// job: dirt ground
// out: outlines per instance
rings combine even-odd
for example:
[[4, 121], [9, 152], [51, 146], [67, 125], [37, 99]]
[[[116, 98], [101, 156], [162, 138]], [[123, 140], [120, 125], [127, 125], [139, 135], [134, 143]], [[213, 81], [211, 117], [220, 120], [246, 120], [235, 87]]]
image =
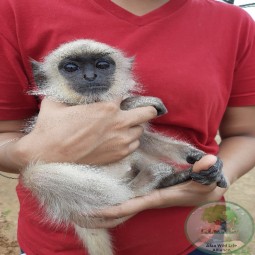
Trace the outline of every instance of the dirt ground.
[[[15, 187], [17, 182], [16, 180], [7, 179], [0, 176], [0, 255], [18, 255], [19, 251], [18, 244], [16, 240], [16, 235], [17, 217], [19, 206], [15, 191]], [[227, 192], [225, 197], [228, 201], [236, 203], [243, 207], [252, 215], [253, 219], [255, 219], [255, 169], [254, 169], [240, 179], [234, 184], [231, 187]], [[244, 255], [255, 255], [255, 236], [243, 252], [237, 254]], [[246, 252], [248, 248], [249, 252]]]

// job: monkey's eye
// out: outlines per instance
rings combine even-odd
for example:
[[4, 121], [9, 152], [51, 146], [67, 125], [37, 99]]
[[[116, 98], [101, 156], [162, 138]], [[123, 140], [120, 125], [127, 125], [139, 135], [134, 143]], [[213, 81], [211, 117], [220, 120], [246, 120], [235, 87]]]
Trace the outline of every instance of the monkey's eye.
[[65, 71], [70, 72], [74, 72], [78, 70], [79, 69], [78, 65], [77, 65], [73, 63], [69, 63], [65, 64], [63, 68], [64, 68]]
[[110, 67], [110, 63], [106, 61], [98, 61], [96, 64], [96, 68], [101, 69], [108, 69]]

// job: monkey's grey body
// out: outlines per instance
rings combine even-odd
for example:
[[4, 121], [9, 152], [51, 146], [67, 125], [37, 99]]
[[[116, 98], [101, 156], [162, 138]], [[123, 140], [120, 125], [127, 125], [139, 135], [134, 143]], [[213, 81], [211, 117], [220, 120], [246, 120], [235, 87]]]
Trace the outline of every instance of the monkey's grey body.
[[[143, 195], [156, 188], [170, 186], [191, 179], [206, 184], [217, 182], [218, 186], [226, 187], [227, 183], [221, 171], [222, 164], [220, 160], [211, 168], [207, 170], [202, 174], [195, 174], [191, 172], [191, 167], [187, 163], [193, 164], [202, 157], [205, 153], [187, 143], [175, 140], [150, 131], [146, 126], [145, 131], [141, 138], [141, 143], [139, 149], [121, 161], [104, 166], [81, 165], [72, 163], [41, 163], [31, 164], [24, 172], [22, 179], [26, 187], [30, 189], [44, 207], [50, 220], [56, 223], [74, 224], [77, 234], [88, 250], [90, 255], [112, 255], [111, 239], [106, 230], [100, 229], [96, 230], [82, 228], [72, 222], [77, 216], [84, 216], [84, 221], [89, 221], [93, 227], [93, 218], [89, 217], [101, 209], [121, 203], [133, 197]], [[54, 100], [72, 105], [79, 104], [86, 104], [101, 101], [111, 101], [121, 96], [126, 98], [120, 106], [123, 110], [150, 105], [154, 106], [160, 115], [165, 113], [166, 109], [160, 99], [151, 97], [134, 96], [137, 86], [131, 71], [131, 61], [120, 51], [107, 45], [90, 40], [79, 40], [62, 45], [46, 57], [42, 63], [34, 62], [34, 75], [40, 89], [33, 94], [44, 95]], [[187, 164], [187, 170], [177, 172], [175, 166], [162, 162], [162, 158], [180, 164]]]

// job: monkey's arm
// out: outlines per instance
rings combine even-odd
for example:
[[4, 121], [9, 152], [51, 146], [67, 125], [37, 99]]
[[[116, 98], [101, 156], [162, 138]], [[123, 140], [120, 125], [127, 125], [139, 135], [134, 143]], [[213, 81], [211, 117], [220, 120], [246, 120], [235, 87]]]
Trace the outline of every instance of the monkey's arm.
[[159, 116], [167, 113], [167, 110], [160, 98], [145, 96], [131, 96], [133, 97], [129, 97], [122, 101], [120, 106], [122, 110], [127, 110], [134, 109], [139, 107], [152, 106], [157, 110], [157, 116]]
[[[187, 163], [193, 164], [200, 159], [206, 154], [187, 143], [175, 140], [171, 138], [162, 136], [158, 134], [149, 132], [145, 132], [141, 139], [141, 144], [140, 146], [143, 151], [160, 158], [161, 157], [170, 159], [178, 163]], [[192, 168], [185, 170], [187, 173], [175, 173], [175, 178], [170, 179], [166, 180], [162, 183], [164, 187], [170, 186], [170, 183], [179, 183], [191, 179], [202, 184], [208, 185], [214, 182], [220, 187], [226, 188], [228, 185], [228, 180], [224, 176], [222, 172], [223, 163], [219, 157], [217, 157], [217, 160], [214, 165], [197, 173], [193, 173]]]
[[[140, 143], [140, 148], [147, 153], [153, 156], [158, 157], [164, 157], [174, 161], [174, 162], [182, 164], [187, 162], [193, 164], [197, 161], [202, 158], [205, 153], [197, 149], [191, 145], [187, 143], [168, 137], [166, 137], [157, 133], [150, 132], [150, 131], [146, 129], [140, 140], [141, 144]], [[156, 108], [158, 116], [167, 113], [167, 109], [165, 107], [163, 103], [159, 98], [153, 97], [134, 96], [126, 99], [121, 103], [121, 109], [126, 110], [132, 109], [145, 106], [152, 106]]]

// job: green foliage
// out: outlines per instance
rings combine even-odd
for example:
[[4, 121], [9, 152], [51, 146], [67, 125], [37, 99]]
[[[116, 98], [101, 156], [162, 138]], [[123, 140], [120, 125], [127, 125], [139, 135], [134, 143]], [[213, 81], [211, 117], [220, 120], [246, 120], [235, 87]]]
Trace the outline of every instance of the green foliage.
[[227, 207], [226, 210], [225, 215], [226, 213], [226, 218], [227, 222], [232, 222], [230, 223], [237, 224], [238, 222], [238, 217], [237, 215], [231, 208]]
[[245, 248], [239, 249], [239, 250], [232, 253], [232, 255], [252, 255], [252, 254], [249, 248], [247, 247], [243, 247]]
[[226, 206], [224, 205], [214, 205], [216, 206], [212, 206], [205, 209], [203, 215], [202, 214], [202, 219], [203, 221], [207, 221], [208, 223], [212, 223], [218, 221], [222, 221], [226, 220], [226, 216], [225, 212], [226, 210]]
[[238, 223], [238, 218], [236, 213], [229, 207], [224, 206], [226, 205], [214, 205], [216, 206], [212, 206], [205, 209], [203, 214], [202, 215], [202, 220], [204, 221], [208, 221], [206, 222], [211, 223], [219, 221], [221, 222], [226, 221], [230, 223], [234, 224]]

